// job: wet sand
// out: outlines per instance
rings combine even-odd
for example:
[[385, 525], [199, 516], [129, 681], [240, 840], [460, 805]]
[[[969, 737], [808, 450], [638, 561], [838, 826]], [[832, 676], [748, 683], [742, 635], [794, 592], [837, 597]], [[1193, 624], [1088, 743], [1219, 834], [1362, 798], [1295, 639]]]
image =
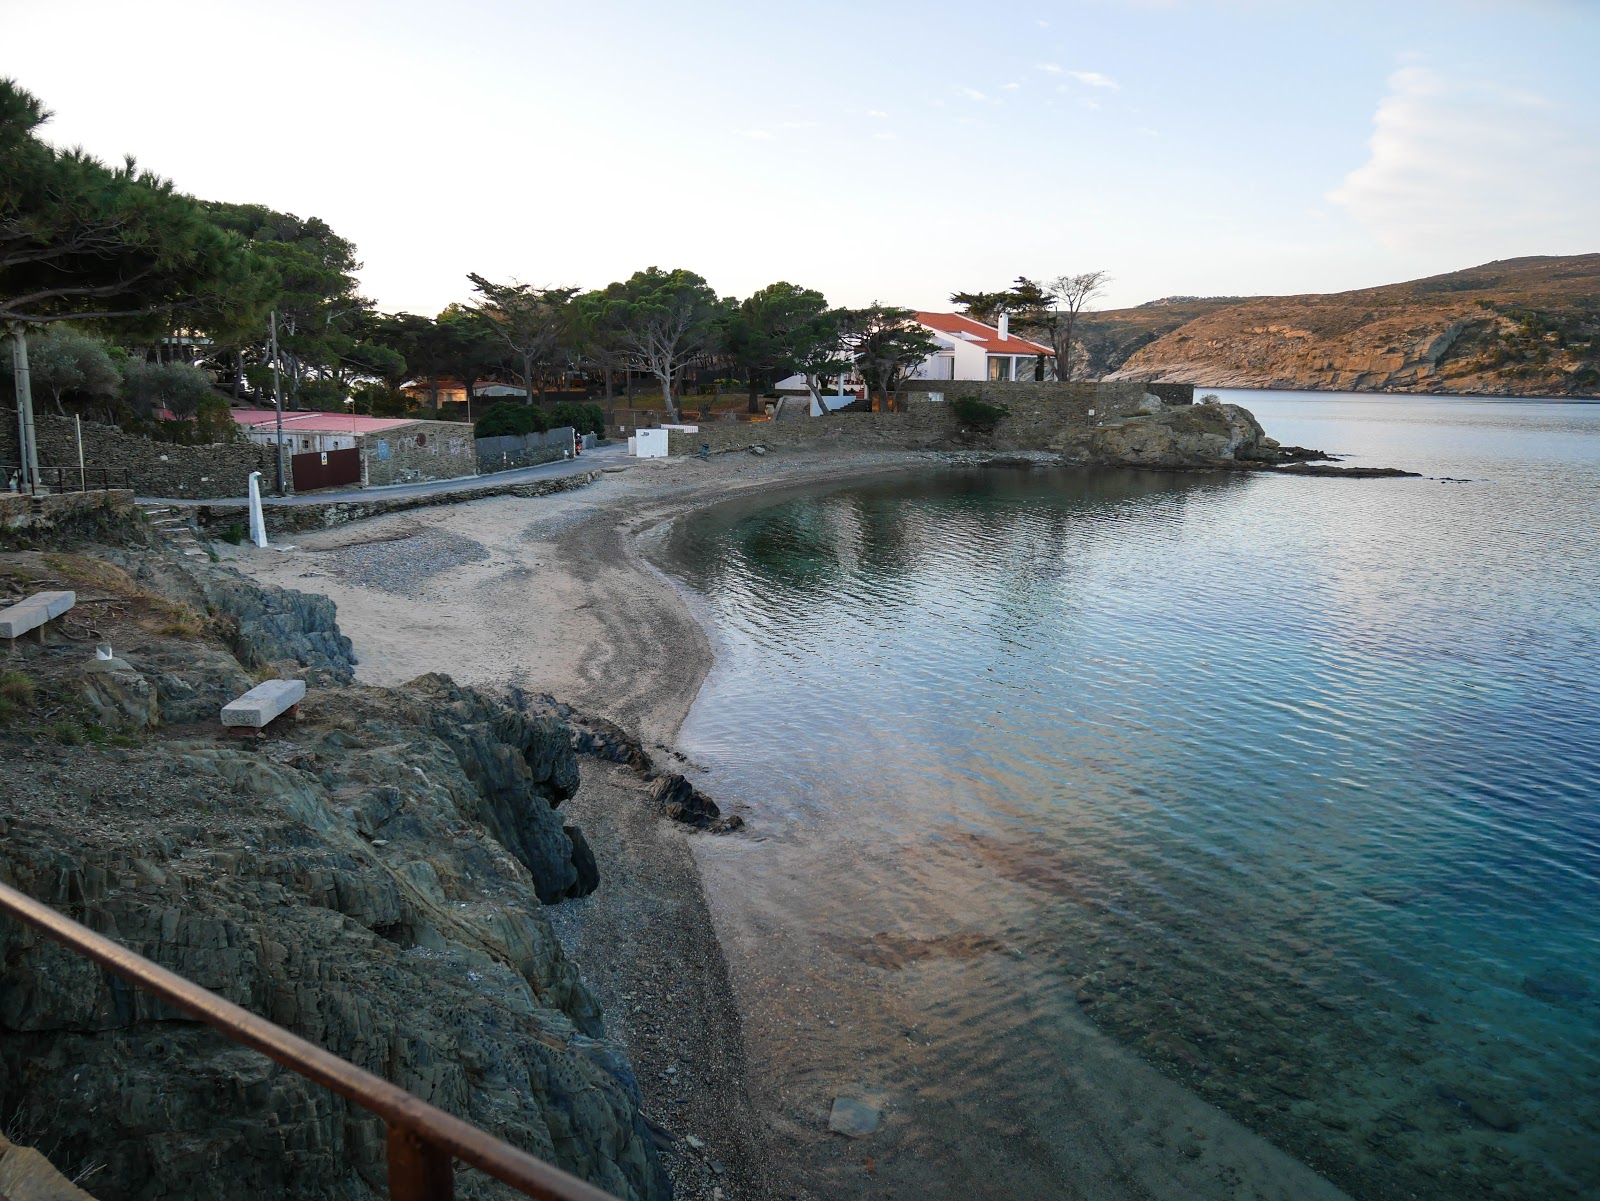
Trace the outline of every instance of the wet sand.
[[[942, 958], [931, 957], [903, 976], [902, 997], [886, 999], [866, 964], [843, 975], [793, 957], [776, 930], [775, 901], [746, 886], [762, 853], [760, 815], [719, 794], [718, 803], [748, 820], [747, 834], [713, 839], [656, 819], [632, 773], [589, 761], [569, 818], [589, 832], [606, 882], [593, 897], [557, 908], [555, 924], [606, 1005], [609, 1023], [638, 1065], [649, 1117], [680, 1140], [668, 1160], [687, 1197], [1024, 1196], [1014, 1185], [997, 1192], [988, 1182], [1014, 1176], [1024, 1131], [998, 1118], [981, 1129], [922, 1127], [915, 1108], [890, 1115], [881, 1133], [853, 1142], [827, 1132], [828, 1105], [835, 1092], [851, 1092], [851, 1069], [898, 1008], [937, 1003]], [[330, 596], [361, 660], [358, 679], [388, 686], [437, 670], [477, 686], [514, 685], [549, 694], [633, 732], [661, 765], [670, 765], [675, 737], [712, 663], [712, 644], [684, 594], [659, 568], [671, 519], [699, 506], [878, 471], [937, 468], [941, 456], [896, 453], [847, 456], [745, 455], [640, 462], [578, 491], [531, 499], [504, 497], [389, 516], [298, 538], [293, 552], [243, 548], [233, 562], [257, 579]], [[1193, 1198], [1332, 1201], [1344, 1193], [1117, 1045], [1081, 1016], [1049, 1031], [1073, 1063], [1041, 1120], [1067, 1149], [1026, 1185], [1026, 1195], [1131, 1200]], [[796, 1074], [789, 1051], [803, 1045], [807, 1069]]]

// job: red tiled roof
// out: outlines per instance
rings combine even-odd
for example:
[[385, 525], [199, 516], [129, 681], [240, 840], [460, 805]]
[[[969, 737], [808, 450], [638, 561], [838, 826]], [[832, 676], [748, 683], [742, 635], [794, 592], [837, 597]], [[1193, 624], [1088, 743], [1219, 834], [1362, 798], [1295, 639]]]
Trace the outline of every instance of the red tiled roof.
[[1051, 347], [1014, 337], [1001, 340], [998, 329], [961, 314], [951, 313], [917, 312], [914, 317], [921, 324], [946, 333], [971, 335], [989, 354], [1024, 355], [1055, 354]]
[[[286, 430], [320, 433], [376, 433], [412, 424], [413, 418], [388, 419], [341, 413], [296, 411], [283, 413], [283, 423]], [[231, 413], [236, 424], [251, 428], [276, 427], [276, 410], [256, 409], [232, 409]]]

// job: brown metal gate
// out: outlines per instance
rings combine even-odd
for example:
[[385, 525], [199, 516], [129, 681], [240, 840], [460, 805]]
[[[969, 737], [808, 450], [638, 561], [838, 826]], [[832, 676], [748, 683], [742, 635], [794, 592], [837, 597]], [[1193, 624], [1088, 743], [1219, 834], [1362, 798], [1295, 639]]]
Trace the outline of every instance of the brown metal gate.
[[359, 484], [361, 475], [361, 454], [357, 448], [292, 455], [291, 459], [293, 486], [297, 493], [341, 485]]

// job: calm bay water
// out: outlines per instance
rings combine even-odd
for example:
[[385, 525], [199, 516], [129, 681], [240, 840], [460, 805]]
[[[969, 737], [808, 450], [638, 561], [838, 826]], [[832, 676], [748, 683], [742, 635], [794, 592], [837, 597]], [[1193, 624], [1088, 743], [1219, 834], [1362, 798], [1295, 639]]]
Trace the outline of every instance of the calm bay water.
[[1360, 1198], [1600, 1197], [1600, 524], [1600, 405], [1224, 392], [1253, 410], [1274, 437], [1449, 479], [1357, 480], [1003, 469], [922, 473], [710, 510], [676, 532], [675, 556], [716, 630], [720, 657], [681, 735], [708, 791], [749, 802], [754, 836], [702, 850], [710, 891], [729, 934], [775, 1121], [802, 1133], [836, 1092], [876, 1098], [892, 1116], [868, 1189], [854, 1151], [817, 1140], [807, 1182], [827, 1195], [1073, 1195], [1066, 1182], [1090, 1169], [1062, 1139], [1093, 1098], [1071, 1092], [1087, 1024]]

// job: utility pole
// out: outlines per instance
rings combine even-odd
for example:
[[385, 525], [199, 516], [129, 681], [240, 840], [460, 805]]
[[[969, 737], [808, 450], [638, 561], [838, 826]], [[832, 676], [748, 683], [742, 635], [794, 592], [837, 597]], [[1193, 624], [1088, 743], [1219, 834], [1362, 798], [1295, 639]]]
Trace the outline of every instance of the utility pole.
[[21, 486], [28, 491], [37, 493], [39, 473], [26, 336], [26, 322], [12, 320], [6, 328], [12, 343], [14, 389], [18, 412], [19, 462], [22, 477]]
[[276, 414], [277, 449], [277, 468], [276, 477], [277, 493], [280, 497], [286, 495], [286, 482], [283, 427], [283, 415], [275, 308], [270, 314], [270, 333], [274, 398]]

